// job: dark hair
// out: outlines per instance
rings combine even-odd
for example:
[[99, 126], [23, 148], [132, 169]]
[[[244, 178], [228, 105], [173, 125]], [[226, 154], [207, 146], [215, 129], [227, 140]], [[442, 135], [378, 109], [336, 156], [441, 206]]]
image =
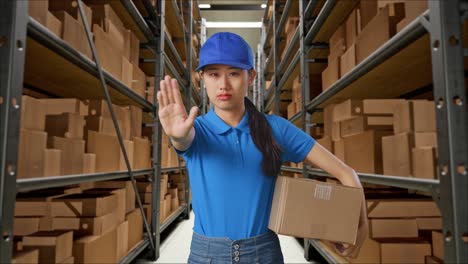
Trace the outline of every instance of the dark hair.
[[282, 149], [273, 136], [271, 126], [267, 121], [265, 116], [257, 110], [253, 103], [245, 96], [244, 103], [245, 101], [245, 107], [249, 117], [248, 121], [251, 134], [254, 143], [263, 155], [262, 166], [263, 172], [267, 175], [272, 176], [276, 176], [279, 172], [282, 164], [281, 157]]

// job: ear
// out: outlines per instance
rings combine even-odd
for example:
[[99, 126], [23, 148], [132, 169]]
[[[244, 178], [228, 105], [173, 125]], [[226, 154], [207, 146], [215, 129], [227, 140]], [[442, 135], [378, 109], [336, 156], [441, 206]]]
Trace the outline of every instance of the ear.
[[253, 85], [253, 83], [257, 74], [256, 70], [254, 69], [253, 69], [249, 71], [250, 75], [249, 73], [249, 85]]
[[204, 71], [199, 71], [200, 78], [204, 81]]

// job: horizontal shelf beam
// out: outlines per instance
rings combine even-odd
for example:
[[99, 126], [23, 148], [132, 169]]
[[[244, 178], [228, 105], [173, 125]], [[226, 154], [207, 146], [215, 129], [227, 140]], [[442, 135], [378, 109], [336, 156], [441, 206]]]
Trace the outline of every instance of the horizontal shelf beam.
[[[343, 262], [335, 258], [329, 251], [329, 250], [322, 246], [322, 245], [319, 241], [315, 240], [308, 240], [311, 246], [313, 246], [325, 260], [329, 263], [343, 263]], [[304, 249], [307, 250], [309, 249]]]
[[[28, 36], [39, 42], [41, 44], [67, 60], [71, 63], [76, 65], [98, 79], [99, 74], [96, 65], [93, 61], [83, 55], [57, 36], [49, 31], [48, 29], [29, 16], [28, 27]], [[153, 112], [154, 106], [144, 98], [139, 95], [113, 76], [104, 70], [104, 76], [107, 84], [112, 88], [130, 99], [142, 107], [147, 112]]]
[[294, 48], [294, 47], [299, 39], [300, 32], [299, 31], [299, 27], [297, 27], [294, 35], [290, 43], [284, 56], [282, 61], [278, 67], [278, 71], [280, 74], [285, 66], [286, 66], [288, 58], [289, 58]]
[[180, 170], [184, 170], [187, 168], [184, 166], [180, 166], [182, 167], [173, 167], [165, 168], [161, 168], [161, 172], [172, 172]]
[[281, 17], [279, 22], [278, 27], [275, 34], [277, 38], [278, 38], [284, 27], [286, 22], [289, 11], [291, 7], [292, 2], [298, 0], [287, 0], [287, 1], [283, 9]]
[[[102, 173], [90, 174], [80, 174], [74, 175], [56, 176], [50, 177], [40, 178], [18, 179], [16, 185], [19, 192], [29, 191], [36, 190], [44, 189], [56, 187], [61, 187], [76, 184], [88, 182], [101, 181], [118, 179], [129, 178], [128, 171], [121, 171], [117, 172]], [[133, 176], [139, 176], [153, 173], [153, 169], [146, 169], [144, 170], [139, 170], [133, 171]]]
[[128, 12], [145, 36], [149, 41], [149, 42], [156, 43], [156, 39], [154, 35], [144, 19], [132, 1], [128, 0], [120, 0], [120, 1], [124, 7], [125, 7]]
[[336, 0], [327, 0], [325, 4], [322, 8], [319, 14], [314, 22], [312, 26], [307, 33], [306, 37], [305, 38], [305, 43], [310, 44], [318, 33], [332, 11], [336, 3]]

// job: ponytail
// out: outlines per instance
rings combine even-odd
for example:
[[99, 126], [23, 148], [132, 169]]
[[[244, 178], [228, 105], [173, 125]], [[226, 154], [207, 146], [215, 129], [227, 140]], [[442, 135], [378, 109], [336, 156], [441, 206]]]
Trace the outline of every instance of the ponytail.
[[282, 149], [273, 136], [271, 126], [267, 121], [265, 116], [257, 110], [253, 103], [246, 97], [244, 99], [246, 111], [247, 111], [249, 118], [248, 122], [251, 133], [252, 138], [255, 145], [259, 149], [263, 156], [262, 165], [263, 172], [267, 175], [272, 176], [276, 176], [279, 172], [282, 164], [281, 157]]

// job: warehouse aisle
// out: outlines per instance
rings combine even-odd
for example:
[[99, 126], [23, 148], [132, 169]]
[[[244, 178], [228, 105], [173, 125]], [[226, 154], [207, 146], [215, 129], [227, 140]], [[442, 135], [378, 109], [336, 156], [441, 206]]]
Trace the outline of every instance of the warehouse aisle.
[[[176, 227], [171, 230], [169, 235], [162, 240], [160, 251], [160, 258], [154, 263], [186, 263], [188, 258], [191, 240], [192, 230], [194, 223], [194, 215], [192, 210], [190, 220], [184, 221], [180, 221], [179, 223], [175, 223]], [[284, 257], [286, 263], [307, 263], [303, 256], [303, 248], [296, 239], [288, 236], [280, 236], [280, 242]]]

